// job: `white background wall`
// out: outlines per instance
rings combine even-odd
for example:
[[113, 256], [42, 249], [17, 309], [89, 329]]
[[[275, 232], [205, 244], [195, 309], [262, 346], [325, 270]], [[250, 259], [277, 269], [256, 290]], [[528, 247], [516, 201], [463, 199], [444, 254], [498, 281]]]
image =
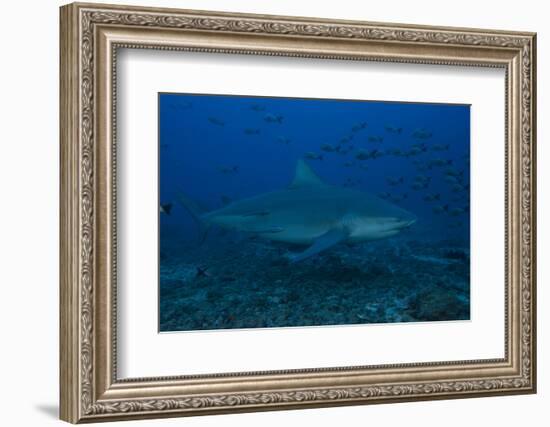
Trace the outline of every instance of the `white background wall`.
[[[2, 203], [0, 213], [0, 378], [1, 424], [8, 426], [36, 426], [57, 425], [58, 379], [58, 70], [58, 7], [61, 3], [55, 0], [27, 1], [2, 4], [0, 87], [0, 194]], [[550, 252], [549, 229], [550, 195], [546, 189], [550, 174], [544, 167], [550, 160], [550, 152], [544, 143], [549, 131], [544, 118], [550, 115], [548, 81], [545, 77], [550, 75], [548, 12], [544, 10], [544, 2], [534, 0], [514, 1], [480, 1], [464, 0], [460, 2], [394, 0], [385, 2], [278, 0], [267, 1], [225, 0], [146, 1], [134, 0], [133, 4], [188, 8], [408, 23], [538, 31], [538, 67], [539, 167], [538, 180], [539, 320], [538, 324], [539, 378], [539, 393], [534, 395], [292, 411], [259, 413], [154, 421], [129, 422], [123, 425], [251, 426], [310, 425], [396, 425], [403, 422], [411, 426], [480, 426], [484, 424], [507, 426], [522, 424], [532, 426], [548, 425], [550, 340], [547, 330], [550, 319], [550, 294], [546, 286], [550, 270], [544, 261]]]

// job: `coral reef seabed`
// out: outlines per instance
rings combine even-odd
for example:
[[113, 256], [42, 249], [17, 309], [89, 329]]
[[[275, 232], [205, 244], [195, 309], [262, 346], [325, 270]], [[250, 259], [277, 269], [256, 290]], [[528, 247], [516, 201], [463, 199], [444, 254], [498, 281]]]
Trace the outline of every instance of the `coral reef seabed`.
[[160, 332], [174, 331], [330, 325], [459, 320], [468, 320], [470, 316], [470, 266], [469, 251], [455, 241], [388, 240], [353, 246], [341, 245], [308, 260], [293, 264], [285, 257], [288, 247], [258, 240], [228, 238], [176, 250], [161, 252], [160, 285]]

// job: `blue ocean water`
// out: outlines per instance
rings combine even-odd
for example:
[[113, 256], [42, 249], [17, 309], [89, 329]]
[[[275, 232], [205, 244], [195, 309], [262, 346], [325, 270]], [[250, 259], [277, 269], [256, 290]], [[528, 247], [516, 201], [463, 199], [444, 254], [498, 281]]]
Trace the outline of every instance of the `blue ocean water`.
[[[186, 94], [161, 93], [159, 97], [160, 201], [160, 331], [170, 331], [426, 321], [464, 320], [470, 317], [470, 166], [470, 109], [468, 105]], [[204, 229], [189, 212], [189, 202], [207, 212], [268, 192], [286, 188], [292, 180], [300, 158], [326, 183], [371, 194], [413, 214], [418, 220], [394, 236], [356, 244], [339, 243], [300, 262], [289, 262], [288, 253], [306, 249], [260, 238], [257, 234], [211, 227], [205, 236]]]

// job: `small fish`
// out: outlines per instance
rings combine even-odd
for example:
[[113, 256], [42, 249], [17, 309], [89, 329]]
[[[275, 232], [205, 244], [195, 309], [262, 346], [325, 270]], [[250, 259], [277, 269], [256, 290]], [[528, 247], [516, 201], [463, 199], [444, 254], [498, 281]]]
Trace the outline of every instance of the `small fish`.
[[349, 143], [353, 139], [353, 135], [349, 135], [349, 136], [342, 137], [340, 140], [341, 145], [342, 144], [346, 144]]
[[198, 266], [196, 268], [196, 278], [203, 277], [211, 277], [211, 274], [207, 271], [208, 269], [208, 267], [204, 267]]
[[445, 151], [449, 150], [450, 146], [450, 144], [434, 144], [431, 148], [432, 151]]
[[420, 150], [422, 152], [426, 152], [428, 149], [428, 147], [426, 143], [416, 143], [411, 145], [412, 148]]
[[225, 124], [225, 122], [218, 118], [214, 117], [208, 117], [208, 121], [213, 124], [219, 126], [224, 126]]
[[411, 186], [412, 189], [417, 191], [423, 189], [427, 188], [429, 184], [429, 181], [423, 182], [415, 181]]
[[361, 150], [358, 150], [355, 156], [356, 159], [361, 160], [366, 160], [370, 158], [371, 158], [368, 151], [363, 149], [359, 149]]
[[404, 193], [400, 195], [392, 195], [389, 200], [395, 203], [401, 202], [402, 201], [408, 198], [408, 194], [406, 193]]
[[387, 125], [384, 127], [387, 132], [397, 134], [401, 134], [403, 129], [404, 128], [391, 126], [389, 125]]
[[398, 178], [392, 177], [388, 177], [386, 178], [386, 182], [391, 186], [396, 186], [403, 183], [404, 182], [404, 178], [402, 176]]
[[453, 167], [448, 167], [450, 168], [445, 169], [444, 174], [450, 176], [458, 177], [463, 176], [463, 171], [460, 171]]
[[160, 148], [162, 149], [166, 149], [170, 147], [170, 145], [165, 143], [161, 144], [160, 143]]
[[322, 160], [323, 158], [323, 156], [324, 155], [313, 152], [306, 152], [304, 156], [306, 159], [315, 160]]
[[361, 130], [366, 128], [367, 127], [367, 123], [365, 122], [360, 122], [352, 127], [352, 132], [357, 132]]
[[365, 164], [361, 164], [360, 163], [359, 168], [363, 170], [368, 170], [369, 168], [370, 167]]
[[461, 215], [465, 213], [467, 209], [465, 208], [461, 208], [455, 207], [457, 208], [453, 208], [448, 211], [451, 216], [457, 216]]
[[387, 192], [382, 192], [384, 193], [380, 193], [379, 192], [378, 197], [380, 197], [380, 198], [385, 200], [390, 198], [391, 196], [391, 194]]
[[383, 156], [384, 154], [384, 153], [376, 149], [375, 149], [368, 151], [368, 157], [366, 158], [372, 159], [376, 159]]
[[424, 128], [418, 128], [420, 129], [416, 129], [412, 134], [413, 137], [417, 139], [428, 139], [432, 137], [432, 132], [431, 132]]
[[247, 128], [243, 130], [246, 135], [259, 135], [260, 133], [260, 129], [254, 128]]
[[437, 205], [432, 207], [432, 211], [436, 214], [440, 214], [444, 212], [447, 212], [449, 208], [448, 205]]
[[264, 121], [265, 121], [269, 123], [275, 123], [282, 124], [283, 120], [283, 116], [270, 113], [269, 113], [264, 116]]
[[279, 136], [278, 138], [277, 136], [277, 142], [284, 144], [288, 144], [292, 141], [288, 138], [283, 136]]
[[256, 104], [251, 104], [250, 107], [251, 110], [257, 112], [261, 112], [265, 111], [266, 107], [262, 105]]
[[236, 173], [239, 171], [239, 167], [236, 165], [232, 165], [234, 166], [222, 166], [218, 167], [218, 170], [223, 173], [226, 174]]
[[399, 157], [401, 157], [405, 155], [405, 154], [401, 149], [397, 148], [393, 148], [386, 150], [386, 154], [393, 155]]
[[360, 179], [353, 179], [349, 177], [346, 180], [343, 185], [346, 187], [354, 187], [359, 185], [361, 181]]
[[332, 152], [339, 151], [341, 147], [339, 146], [334, 146], [330, 144], [326, 143], [325, 143], [321, 145], [320, 149], [326, 152]]
[[368, 138], [368, 142], [373, 143], [382, 143], [384, 138], [381, 136], [369, 136]]
[[431, 177], [423, 175], [416, 175], [414, 179], [415, 182], [419, 182], [424, 183], [429, 182], [431, 181]]
[[451, 184], [457, 184], [459, 182], [457, 177], [450, 175], [446, 175], [444, 178], [445, 181]]
[[457, 183], [452, 186], [452, 192], [456, 193], [461, 192], [467, 189], [467, 187], [459, 183]]
[[451, 159], [447, 159], [435, 158], [437, 159], [432, 159], [428, 161], [428, 167], [431, 168], [435, 166], [435, 167], [439, 167], [451, 165], [453, 162], [453, 160]]
[[172, 207], [173, 207], [172, 203], [167, 203], [165, 204], [160, 204], [160, 213], [163, 213], [167, 215], [170, 215]]
[[425, 181], [415, 181], [413, 184], [413, 189], [417, 190], [422, 189], [428, 189], [431, 183], [431, 177], [429, 180]]
[[347, 162], [346, 162], [343, 164], [345, 168], [346, 167], [352, 167], [354, 166], [354, 162], [350, 161], [349, 161]]
[[423, 200], [427, 202], [438, 201], [440, 200], [440, 194], [438, 193], [436, 194], [428, 194], [423, 197]]
[[405, 156], [408, 157], [416, 156], [422, 153], [422, 150], [418, 147], [412, 147], [411, 149], [405, 152]]
[[449, 226], [450, 228], [455, 229], [461, 228], [463, 226], [463, 222], [461, 221], [454, 221], [456, 222], [452, 222]]

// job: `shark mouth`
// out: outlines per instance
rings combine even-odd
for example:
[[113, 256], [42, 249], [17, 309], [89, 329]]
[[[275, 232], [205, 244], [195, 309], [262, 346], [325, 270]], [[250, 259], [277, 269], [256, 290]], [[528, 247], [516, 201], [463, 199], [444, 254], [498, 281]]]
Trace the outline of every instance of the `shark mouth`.
[[417, 221], [417, 219], [415, 218], [406, 218], [408, 219], [400, 218], [396, 218], [394, 223], [391, 228], [393, 230], [400, 230], [405, 229], [409, 227]]

